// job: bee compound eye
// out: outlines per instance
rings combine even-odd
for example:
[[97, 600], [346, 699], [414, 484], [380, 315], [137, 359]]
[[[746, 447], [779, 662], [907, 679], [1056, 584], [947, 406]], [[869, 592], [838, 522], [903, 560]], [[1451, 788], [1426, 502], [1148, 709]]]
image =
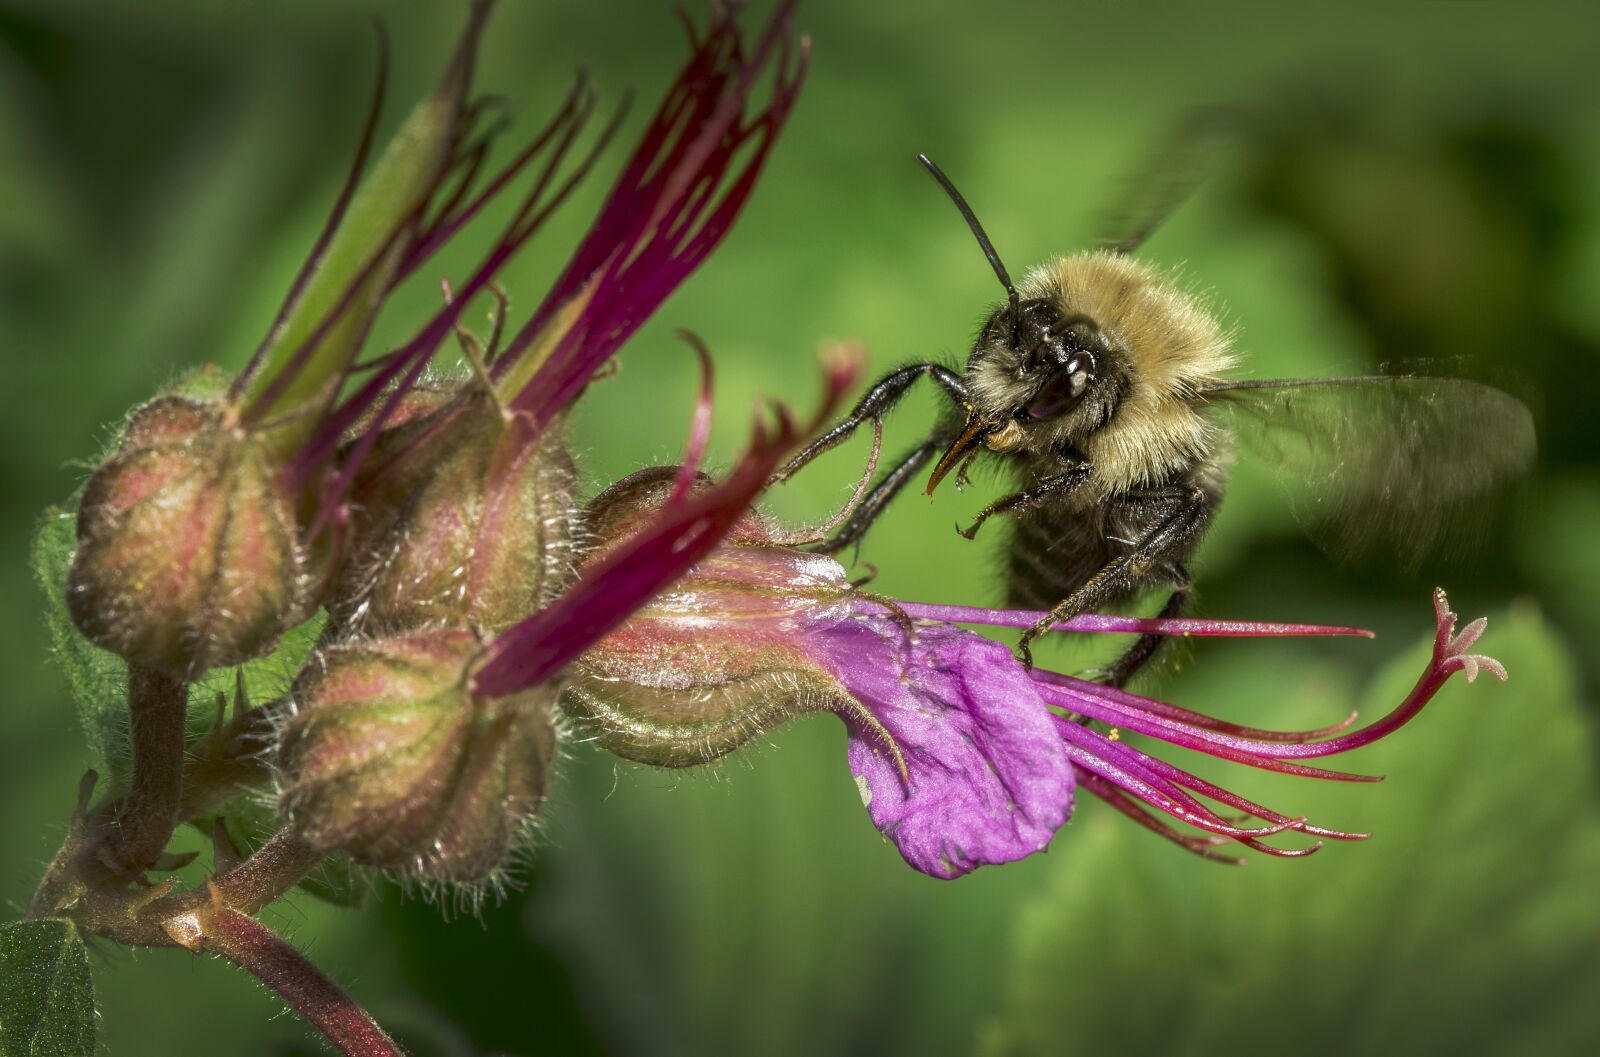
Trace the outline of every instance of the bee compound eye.
[[1080, 401], [1093, 377], [1092, 373], [1076, 368], [1070, 363], [1053, 373], [1028, 402], [1023, 409], [1025, 418], [1036, 421], [1055, 418], [1067, 412]]

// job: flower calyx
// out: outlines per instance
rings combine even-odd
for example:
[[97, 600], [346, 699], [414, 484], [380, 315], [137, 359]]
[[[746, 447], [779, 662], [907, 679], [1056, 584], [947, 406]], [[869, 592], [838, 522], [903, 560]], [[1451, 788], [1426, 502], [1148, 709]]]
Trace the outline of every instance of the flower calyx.
[[77, 526], [79, 547], [70, 570], [67, 597], [73, 620], [88, 639], [130, 661], [185, 681], [212, 668], [240, 663], [268, 652], [282, 634], [305, 616], [307, 587], [306, 560], [300, 545], [294, 503], [271, 452], [257, 438], [229, 422], [224, 405], [167, 394], [133, 412], [117, 450], [89, 478], [80, 501]]
[[356, 482], [351, 552], [362, 560], [347, 563], [329, 598], [334, 619], [351, 631], [384, 634], [441, 626], [468, 627], [492, 634], [542, 608], [564, 587], [571, 567], [576, 512], [574, 464], [557, 429], [532, 438], [526, 417], [504, 413], [489, 393], [467, 381], [434, 411], [417, 413], [381, 434]]
[[[837, 681], [800, 647], [795, 633], [801, 620], [845, 619], [853, 592], [839, 565], [823, 556], [771, 545], [771, 528], [764, 516], [753, 509], [744, 513], [718, 548], [581, 657], [562, 693], [561, 705], [583, 734], [618, 756], [655, 766], [680, 767], [705, 763], [804, 713], [847, 709], [853, 705]], [[652, 467], [618, 481], [590, 502], [585, 531], [598, 542], [585, 565], [601, 561], [610, 548], [645, 527], [671, 497], [680, 471], [675, 467]], [[694, 487], [702, 490], [710, 481], [701, 476]]]
[[545, 796], [557, 741], [553, 692], [542, 688], [499, 700], [473, 700], [468, 691], [469, 674], [483, 647], [478, 637], [464, 630], [441, 630], [352, 642], [324, 651], [308, 665], [294, 685], [292, 710], [279, 729], [277, 753], [281, 810], [301, 840], [324, 854], [343, 853], [359, 864], [387, 870], [409, 880], [471, 884], [489, 881], [505, 866]]

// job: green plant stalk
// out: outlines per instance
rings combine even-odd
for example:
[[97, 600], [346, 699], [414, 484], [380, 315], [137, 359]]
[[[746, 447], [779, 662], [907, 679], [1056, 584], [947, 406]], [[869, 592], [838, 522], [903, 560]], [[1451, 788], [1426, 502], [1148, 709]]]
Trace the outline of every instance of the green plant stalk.
[[[257, 424], [275, 421], [270, 440], [276, 451], [292, 452], [311, 434], [327, 404], [333, 400], [394, 280], [395, 271], [410, 236], [449, 165], [471, 80], [477, 45], [493, 0], [475, 0], [460, 46], [435, 91], [412, 110], [360, 188], [308, 280], [264, 350], [241, 377], [249, 420]], [[306, 347], [330, 319], [334, 321], [310, 347]]]
[[132, 780], [129, 794], [103, 812], [97, 828], [106, 827], [101, 856], [103, 865], [126, 874], [135, 874], [154, 866], [165, 849], [179, 821], [179, 804], [182, 796], [188, 696], [187, 684], [156, 671], [137, 665], [129, 665], [128, 702], [131, 716]]
[[[266, 726], [265, 709], [257, 708], [237, 716], [184, 754], [180, 735], [177, 758], [181, 769], [178, 795], [169, 802], [167, 794], [146, 793], [141, 801], [131, 792], [86, 814], [85, 807], [92, 791], [94, 772], [86, 775], [69, 834], [43, 877], [28, 911], [30, 917], [67, 916], [76, 922], [83, 931], [131, 946], [173, 946], [170, 921], [220, 899], [222, 905], [251, 915], [275, 901], [311, 872], [326, 857], [301, 843], [289, 829], [282, 830], [242, 862], [223, 869], [224, 859], [218, 859], [219, 872], [204, 889], [177, 891], [175, 878], [153, 887], [130, 887], [127, 874], [108, 863], [108, 836], [126, 832], [125, 826], [152, 804], [159, 808], [161, 819], [170, 819], [160, 846], [149, 852], [161, 827], [150, 819], [138, 823], [149, 843], [143, 847], [154, 864], [178, 822], [201, 819], [228, 800], [261, 785], [269, 776], [255, 741]], [[175, 783], [162, 781], [163, 790]]]

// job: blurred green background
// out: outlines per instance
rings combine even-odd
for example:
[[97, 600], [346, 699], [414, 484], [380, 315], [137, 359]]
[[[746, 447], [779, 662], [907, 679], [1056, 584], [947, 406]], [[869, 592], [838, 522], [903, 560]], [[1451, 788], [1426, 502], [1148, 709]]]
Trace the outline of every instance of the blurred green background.
[[[1245, 722], [1312, 726], [1395, 702], [1421, 668], [1432, 584], [1445, 583], [1462, 615], [1491, 614], [1484, 647], [1512, 668], [1511, 683], [1452, 686], [1416, 724], [1352, 764], [1390, 777], [1381, 787], [1314, 787], [1288, 778], [1203, 771], [1280, 809], [1377, 836], [1303, 860], [1230, 869], [1196, 860], [1087, 802], [1047, 855], [945, 884], [912, 873], [869, 826], [844, 767], [842, 728], [827, 717], [801, 721], [713, 768], [680, 774], [647, 771], [571, 746], [523, 890], [473, 921], [388, 891], [365, 913], [332, 910], [300, 896], [268, 915], [425, 1054], [1216, 1053], [1266, 1046], [1286, 1052], [1577, 1053], [1600, 1047], [1600, 824], [1594, 784], [1600, 508], [1594, 411], [1600, 348], [1600, 20], [1594, 7], [1479, 3], [1376, 6], [855, 3], [815, 0], [799, 16], [816, 41], [811, 80], [758, 193], [729, 241], [626, 348], [620, 376], [593, 388], [572, 430], [591, 489], [678, 449], [695, 385], [692, 358], [670, 331], [692, 326], [717, 354], [719, 455], [735, 451], [756, 393], [810, 401], [820, 338], [861, 338], [876, 370], [930, 354], [955, 363], [996, 286], [967, 231], [912, 157], [928, 150], [965, 190], [1012, 269], [1083, 245], [1164, 130], [1197, 104], [1240, 105], [1252, 134], [1145, 249], [1224, 305], [1253, 376], [1342, 373], [1400, 357], [1464, 356], [1469, 372], [1511, 377], [1540, 418], [1541, 460], [1510, 521], [1481, 554], [1414, 574], [1336, 568], [1303, 541], [1270, 480], [1247, 459], [1197, 566], [1201, 610], [1209, 615], [1363, 623], [1378, 641], [1200, 643], [1148, 683], [1173, 700]], [[432, 80], [461, 19], [452, 2], [0, 2], [0, 339], [9, 405], [0, 417], [0, 603], [6, 703], [0, 710], [0, 900], [17, 912], [60, 839], [85, 754], [61, 677], [49, 667], [26, 550], [39, 510], [71, 493], [121, 412], [194, 363], [242, 364], [326, 211], [360, 122], [374, 64], [369, 16], [387, 21], [395, 58], [389, 121]], [[531, 129], [583, 65], [612, 100], [632, 86], [647, 109], [685, 52], [666, 3], [503, 2], [486, 45], [479, 87], [512, 97]], [[104, 1052], [120, 1055], [311, 1052], [306, 1032], [243, 975], [178, 952], [105, 949], [94, 960]], [[998, 535], [971, 545], [950, 531], [987, 488], [901, 502], [867, 540], [883, 592], [916, 600], [995, 601]], [[506, 276], [517, 306], [531, 307], [590, 215], [605, 181], [597, 179]], [[779, 513], [810, 519], [840, 500], [862, 453], [852, 446], [771, 498]], [[381, 337], [396, 338], [433, 303], [421, 282], [387, 316]], [[904, 447], [934, 412], [925, 394], [890, 421], [889, 449]]]

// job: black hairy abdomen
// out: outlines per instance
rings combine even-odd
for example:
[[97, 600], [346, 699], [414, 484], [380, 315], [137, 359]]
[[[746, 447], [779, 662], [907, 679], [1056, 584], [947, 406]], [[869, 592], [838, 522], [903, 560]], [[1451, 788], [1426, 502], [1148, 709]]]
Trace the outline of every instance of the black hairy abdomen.
[[1086, 510], [1062, 501], [1019, 516], [1013, 528], [1007, 567], [1007, 605], [1012, 607], [1047, 610], [1069, 596], [1088, 579], [1127, 549], [1106, 539], [1107, 519], [1102, 511]]
[[[1131, 496], [1120, 496], [1094, 502], [1068, 497], [1018, 516], [1013, 526], [1007, 563], [1007, 606], [1048, 611], [1067, 598], [1103, 569], [1133, 553], [1135, 545], [1175, 511], [1178, 500], [1167, 501]], [[1110, 603], [1120, 602], [1150, 588], [1174, 585], [1187, 579], [1183, 566], [1211, 521], [1221, 497], [1219, 488], [1201, 486], [1205, 501], [1178, 544], [1153, 563], [1129, 567]], [[1184, 475], [1186, 485], [1201, 475]]]

